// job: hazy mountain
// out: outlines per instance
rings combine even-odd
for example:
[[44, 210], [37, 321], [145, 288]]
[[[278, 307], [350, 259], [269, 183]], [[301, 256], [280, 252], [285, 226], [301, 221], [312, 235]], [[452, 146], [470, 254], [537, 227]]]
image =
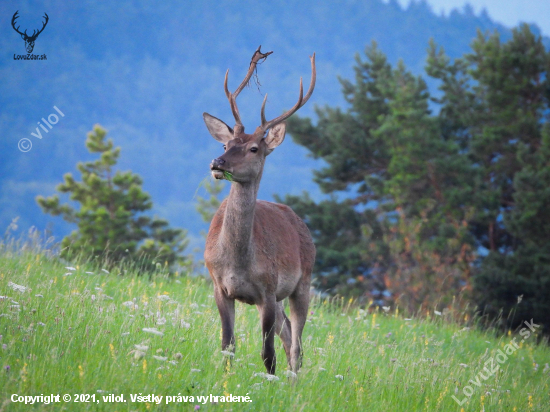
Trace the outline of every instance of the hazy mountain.
[[[493, 22], [486, 13], [475, 16], [470, 7], [444, 16], [435, 14], [425, 2], [419, 2], [404, 10], [393, 0], [388, 3], [377, 0], [322, 2], [308, 0], [299, 2], [281, 1], [268, 4], [255, 1], [166, 1], [154, 6], [143, 0], [108, 2], [55, 0], [46, 2], [5, 1], [0, 4], [0, 78], [0, 123], [2, 134], [0, 141], [0, 231], [7, 227], [12, 218], [20, 216], [21, 231], [33, 225], [41, 229], [52, 223], [55, 235], [62, 236], [71, 228], [61, 221], [43, 214], [34, 199], [37, 194], [51, 195], [65, 172], [74, 172], [76, 162], [90, 158], [84, 147], [85, 135], [96, 122], [108, 129], [109, 135], [122, 149], [120, 168], [133, 170], [144, 177], [144, 188], [153, 196], [156, 214], [169, 220], [173, 225], [189, 229], [195, 240], [195, 245], [200, 245], [199, 231], [206, 228], [195, 211], [195, 194], [201, 193], [200, 182], [209, 176], [208, 163], [223, 150], [210, 136], [201, 120], [204, 110], [233, 124], [233, 119], [223, 91], [223, 76], [229, 67], [230, 88], [234, 89], [242, 79], [254, 50], [261, 44], [263, 51], [275, 51], [258, 70], [261, 94], [255, 85], [243, 91], [238, 101], [243, 120], [249, 132], [259, 124], [262, 95], [268, 91], [267, 117], [274, 117], [296, 102], [300, 75], [307, 87], [310, 75], [309, 55], [316, 51], [318, 76], [316, 89], [309, 103], [300, 111], [300, 115], [312, 115], [314, 105], [344, 105], [337, 76], [353, 77], [354, 54], [361, 53], [373, 39], [394, 63], [401, 58], [411, 70], [420, 73], [423, 68], [429, 39], [433, 37], [454, 58], [466, 53], [478, 28], [484, 31], [499, 30], [507, 39], [510, 30]], [[268, 158], [259, 197], [271, 200], [272, 194], [299, 193], [304, 189], [320, 195], [311, 178], [311, 170], [317, 164], [289, 139]], [[48, 25], [36, 40], [34, 54], [47, 54], [47, 60], [35, 61], [14, 60], [14, 55], [25, 54], [24, 42], [9, 24], [16, 9], [19, 13], [18, 25], [29, 32], [42, 26], [44, 11], [49, 15]], [[54, 105], [65, 115], [47, 134], [37, 125], [55, 111]], [[33, 148], [26, 154], [17, 149], [21, 138], [30, 138]], [[43, 134], [41, 140], [30, 133], [38, 134], [37, 129]]]

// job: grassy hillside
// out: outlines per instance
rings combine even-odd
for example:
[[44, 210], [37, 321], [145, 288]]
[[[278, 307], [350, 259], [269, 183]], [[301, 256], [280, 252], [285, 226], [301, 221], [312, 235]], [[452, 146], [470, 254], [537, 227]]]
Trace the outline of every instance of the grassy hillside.
[[[276, 379], [265, 375], [260, 356], [261, 341], [257, 310], [238, 303], [236, 325], [237, 351], [232, 363], [220, 350], [220, 324], [210, 282], [200, 278], [183, 277], [170, 280], [160, 272], [151, 278], [133, 276], [130, 269], [123, 277], [118, 269], [107, 274], [99, 267], [75, 265], [73, 270], [39, 252], [13, 252], [3, 250], [0, 257], [0, 410], [27, 411], [31, 406], [10, 401], [12, 395], [69, 394], [73, 400], [52, 405], [35, 405], [34, 410], [113, 410], [262, 410], [481, 411], [546, 411], [549, 406], [550, 351], [546, 345], [536, 345], [536, 336], [511, 335], [496, 337], [449, 323], [436, 314], [430, 320], [406, 319], [398, 315], [381, 312], [366, 313], [347, 301], [314, 300], [304, 334], [305, 360], [296, 382], [285, 376], [286, 362], [280, 341], [276, 337], [279, 363]], [[196, 397], [210, 395], [250, 396], [251, 403], [201, 403]], [[508, 345], [514, 337], [519, 346], [504, 360], [494, 375], [482, 370], [490, 359], [514, 347]], [[150, 402], [132, 402], [131, 395], [150, 395], [163, 396], [161, 408]], [[166, 396], [194, 396], [193, 402], [166, 404]], [[123, 395], [126, 403], [103, 402], [109, 394]], [[85, 405], [74, 403], [75, 394], [90, 394]], [[463, 388], [472, 396], [460, 407], [452, 398], [465, 399]]]

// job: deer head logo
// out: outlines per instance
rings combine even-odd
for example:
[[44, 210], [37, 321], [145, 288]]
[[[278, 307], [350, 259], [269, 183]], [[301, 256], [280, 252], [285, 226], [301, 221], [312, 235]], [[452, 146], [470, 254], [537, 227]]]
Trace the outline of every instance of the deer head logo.
[[43, 31], [47, 24], [49, 20], [48, 14], [44, 13], [45, 21], [42, 28], [36, 32], [36, 30], [33, 30], [33, 34], [30, 36], [27, 35], [27, 30], [23, 33], [19, 30], [19, 26], [16, 28], [15, 26], [16, 20], [19, 16], [18, 15], [18, 10], [13, 15], [11, 24], [15, 31], [20, 34], [22, 38], [25, 42], [25, 46], [28, 53], [32, 53], [34, 47], [34, 43], [39, 34]]

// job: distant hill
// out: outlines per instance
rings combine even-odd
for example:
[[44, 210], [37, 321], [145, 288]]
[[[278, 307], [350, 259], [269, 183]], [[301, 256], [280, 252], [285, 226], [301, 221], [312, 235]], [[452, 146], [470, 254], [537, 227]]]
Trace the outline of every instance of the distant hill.
[[[366, 0], [341, 2], [337, 5], [314, 1], [261, 3], [254, 1], [166, 1], [154, 6], [144, 0], [97, 3], [93, 1], [66, 2], [58, 0], [39, 6], [31, 2], [1, 2], [0, 9], [3, 23], [0, 27], [0, 109], [0, 230], [4, 230], [15, 216], [20, 216], [21, 231], [33, 225], [43, 229], [50, 225], [55, 235], [61, 237], [71, 229], [68, 225], [41, 212], [34, 199], [37, 194], [50, 195], [64, 173], [75, 170], [75, 162], [89, 158], [84, 146], [85, 133], [97, 122], [109, 130], [109, 135], [122, 149], [120, 167], [139, 173], [144, 179], [144, 188], [154, 197], [155, 213], [168, 219], [172, 225], [189, 229], [197, 247], [201, 242], [199, 231], [206, 228], [195, 211], [195, 194], [201, 193], [200, 182], [209, 176], [209, 161], [221, 153], [221, 146], [208, 135], [201, 114], [206, 111], [231, 123], [232, 117], [223, 89], [223, 76], [228, 67], [230, 87], [234, 88], [241, 81], [253, 52], [259, 45], [274, 52], [258, 70], [261, 94], [254, 85], [239, 96], [239, 106], [247, 130], [257, 127], [263, 93], [269, 92], [267, 115], [273, 117], [296, 102], [300, 75], [308, 82], [310, 74], [308, 55], [316, 51], [318, 74], [317, 86], [310, 103], [300, 111], [300, 115], [312, 115], [314, 105], [344, 105], [337, 76], [348, 78], [353, 76], [354, 55], [361, 52], [374, 39], [393, 63], [402, 58], [410, 70], [420, 73], [423, 68], [429, 39], [433, 38], [454, 58], [469, 51], [469, 45], [478, 28], [484, 31], [498, 30], [507, 39], [511, 30], [492, 21], [487, 14], [475, 15], [470, 7], [447, 16], [436, 15], [425, 2], [414, 3], [405, 10], [396, 1]], [[273, 194], [299, 193], [304, 189], [321, 196], [311, 180], [311, 169], [318, 165], [289, 139], [269, 157], [259, 197], [270, 200]], [[47, 54], [47, 61], [14, 61], [13, 54], [25, 54], [24, 43], [9, 23], [16, 9], [19, 13], [18, 24], [30, 31], [40, 27], [44, 11], [49, 15], [48, 25], [36, 41], [34, 54]], [[54, 105], [65, 114], [42, 139], [32, 136], [42, 119], [55, 112]], [[33, 145], [31, 152], [21, 153], [16, 146], [21, 138], [29, 138]]]

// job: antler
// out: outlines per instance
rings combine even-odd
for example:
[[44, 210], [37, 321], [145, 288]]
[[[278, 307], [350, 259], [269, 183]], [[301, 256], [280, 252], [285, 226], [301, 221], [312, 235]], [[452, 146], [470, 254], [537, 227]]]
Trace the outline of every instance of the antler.
[[35, 30], [33, 30], [33, 36], [32, 34], [31, 38], [35, 38], [43, 31], [47, 24], [49, 20], [47, 13], [43, 13], [45, 14], [45, 23], [44, 21], [43, 26], [35, 35]]
[[16, 32], [28, 39], [31, 40], [35, 39], [44, 29], [46, 26], [49, 20], [47, 13], [45, 13], [45, 22], [43, 23], [43, 27], [37, 33], [36, 30], [33, 30], [33, 34], [30, 36], [27, 35], [27, 30], [23, 33], [18, 30], [20, 26], [16, 28], [15, 26], [16, 20], [19, 16], [17, 15], [19, 11], [16, 11], [12, 18], [12, 26]]
[[23, 33], [18, 30], [20, 26], [16, 27], [18, 28], [15, 27], [16, 19], [20, 16], [16, 15], [18, 14], [18, 11], [16, 11], [13, 16], [12, 19], [11, 24], [15, 31], [21, 35], [25, 35], [26, 37], [26, 30], [25, 33]]
[[291, 109], [279, 116], [270, 121], [266, 121], [265, 116], [265, 106], [267, 99], [267, 92], [264, 98], [261, 110], [261, 120], [262, 122], [261, 127], [264, 132], [270, 128], [284, 121], [293, 114], [306, 103], [312, 94], [315, 86], [316, 78], [315, 53], [312, 54], [314, 55], [310, 57], [312, 70], [312, 74], [309, 88], [307, 94], [303, 98], [303, 89], [302, 78], [300, 78], [300, 90], [298, 102]]
[[230, 93], [228, 89], [228, 76], [229, 70], [227, 70], [225, 77], [224, 85], [225, 93], [229, 101], [231, 108], [232, 112], [236, 122], [235, 129], [240, 129], [241, 132], [244, 131], [244, 127], [241, 121], [236, 101], [237, 97], [242, 90], [248, 83], [254, 71], [259, 60], [266, 59], [269, 55], [273, 53], [272, 51], [265, 53], [261, 53], [261, 44], [252, 57], [248, 71], [244, 79], [234, 93]]

